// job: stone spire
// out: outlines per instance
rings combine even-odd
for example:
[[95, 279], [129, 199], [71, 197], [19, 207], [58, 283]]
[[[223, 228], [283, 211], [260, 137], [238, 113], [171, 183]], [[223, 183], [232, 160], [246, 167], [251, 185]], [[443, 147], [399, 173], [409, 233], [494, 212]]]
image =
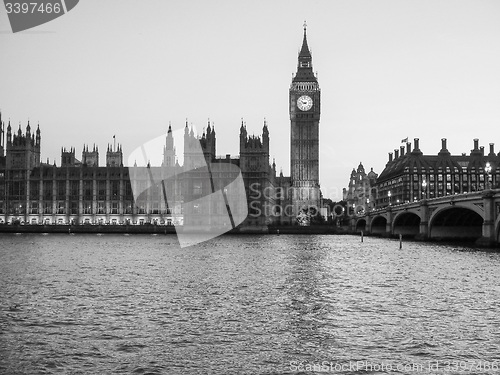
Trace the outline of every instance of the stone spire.
[[312, 56], [309, 49], [307, 41], [307, 34], [306, 23], [304, 23], [304, 30], [303, 41], [301, 49], [298, 56], [298, 61], [297, 72], [293, 79], [293, 82], [317, 82], [316, 76], [314, 74], [312, 67]]
[[308, 45], [307, 40], [307, 25], [305, 21], [303, 26], [304, 28], [304, 30], [303, 41], [301, 50], [299, 54], [299, 62], [301, 58], [304, 59], [309, 59], [309, 62], [312, 58]]

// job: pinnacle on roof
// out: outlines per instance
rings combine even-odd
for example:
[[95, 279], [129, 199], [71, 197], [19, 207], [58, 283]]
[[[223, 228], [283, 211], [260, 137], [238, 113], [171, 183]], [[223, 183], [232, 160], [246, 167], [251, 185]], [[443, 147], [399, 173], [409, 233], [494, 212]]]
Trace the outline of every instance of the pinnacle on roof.
[[304, 23], [304, 31], [303, 42], [301, 50], [299, 54], [299, 58], [302, 57], [311, 59], [311, 54], [308, 46], [307, 39], [307, 33], [306, 28], [307, 30], [307, 25], [305, 21]]
[[306, 25], [304, 22], [304, 33], [302, 46], [298, 56], [298, 63], [297, 72], [291, 81], [296, 82], [317, 82], [317, 79], [313, 72], [312, 67], [312, 56], [308, 47], [307, 38]]

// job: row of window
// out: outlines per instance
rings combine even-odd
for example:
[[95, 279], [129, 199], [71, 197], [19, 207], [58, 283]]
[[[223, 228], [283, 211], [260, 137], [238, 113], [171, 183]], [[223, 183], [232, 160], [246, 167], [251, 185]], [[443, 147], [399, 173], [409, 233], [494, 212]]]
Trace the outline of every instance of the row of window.
[[[68, 173], [65, 168], [56, 168], [55, 173], [53, 168], [43, 168], [41, 174], [37, 173], [37, 177], [41, 176], [45, 178], [53, 178], [54, 176], [58, 178], [64, 178], [68, 176], [71, 178], [80, 178], [80, 176], [84, 179], [91, 179], [95, 177], [100, 178], [118, 178], [122, 177], [127, 178], [129, 175], [128, 170], [122, 174], [118, 171], [110, 171], [109, 173], [105, 171], [101, 171], [95, 172], [91, 170], [84, 170], [77, 168], [70, 168]], [[15, 176], [19, 173], [23, 172], [13, 172], [13, 176]]]
[[[420, 181], [422, 184], [425, 180], [428, 183], [437, 181], [441, 182], [445, 181], [449, 182], [454, 181], [458, 182], [459, 181], [467, 182], [468, 181], [474, 182], [478, 181], [483, 182], [488, 178], [483, 174], [462, 175], [454, 174], [456, 175], [448, 174], [444, 175], [408, 175], [397, 178], [383, 183], [378, 186], [382, 188], [388, 187], [404, 182], [415, 181], [413, 182]], [[490, 181], [494, 182], [500, 178], [494, 175], [490, 176]]]
[[412, 188], [413, 186], [413, 191], [425, 191], [429, 190], [430, 191], [434, 191], [437, 186], [437, 190], [442, 190], [445, 188], [449, 191], [453, 190], [458, 193], [462, 193], [483, 190], [485, 186], [484, 182], [475, 183], [471, 183], [463, 182], [464, 183], [438, 182], [437, 184], [431, 181], [425, 188], [419, 183], [413, 183]]
[[36, 202], [31, 202], [27, 211], [24, 202], [12, 202], [6, 210], [4, 203], [0, 202], [0, 214], [20, 215], [29, 214], [69, 214], [73, 215], [86, 214], [163, 214], [172, 214], [173, 210], [155, 205], [147, 209], [141, 206], [133, 206], [131, 202], [128, 202], [128, 204], [124, 205], [123, 209], [119, 209], [118, 203], [112, 203], [109, 209], [103, 202], [99, 202], [97, 207], [93, 207], [92, 202], [83, 202], [81, 211], [80, 211], [78, 202], [71, 202], [68, 208], [65, 202], [58, 202], [55, 207], [52, 203], [44, 202], [41, 206]]
[[[467, 189], [460, 190], [458, 185], [453, 185], [450, 183], [440, 183], [436, 185], [431, 184], [426, 191], [414, 187], [413, 193], [408, 190], [403, 192], [391, 191], [391, 196], [389, 197], [385, 191], [382, 195], [376, 198], [377, 205], [381, 205], [390, 203], [394, 204], [412, 201], [427, 198], [433, 198], [456, 194], [471, 192], [481, 191], [485, 189], [485, 184], [480, 184], [472, 186]], [[437, 185], [437, 191], [435, 188]]]
[[[431, 182], [438, 181], [442, 181], [446, 180], [447, 182], [454, 181], [469, 181], [469, 180], [473, 182], [478, 181], [482, 182], [486, 180], [485, 174], [481, 174], [477, 175], [475, 174], [469, 175], [447, 174], [445, 175], [430, 175], [426, 177], [425, 175], [420, 176], [418, 175], [413, 175], [413, 181], [424, 181]], [[491, 181], [496, 179], [494, 175], [490, 176]]]
[[[98, 218], [94, 220], [90, 218], [84, 218], [80, 220], [76, 219], [72, 219], [66, 222], [63, 218], [58, 218], [54, 221], [49, 217], [45, 217], [40, 220], [33, 218], [26, 222], [24, 220], [12, 219], [11, 224], [34, 225], [163, 225], [167, 226], [178, 225], [183, 225], [183, 218], [176, 218], [156, 219], [158, 218], [148, 219], [141, 218], [138, 220], [134, 220], [127, 218], [123, 220], [120, 220], [113, 218], [107, 222], [104, 218]], [[4, 224], [3, 220], [0, 218], [0, 224]]]

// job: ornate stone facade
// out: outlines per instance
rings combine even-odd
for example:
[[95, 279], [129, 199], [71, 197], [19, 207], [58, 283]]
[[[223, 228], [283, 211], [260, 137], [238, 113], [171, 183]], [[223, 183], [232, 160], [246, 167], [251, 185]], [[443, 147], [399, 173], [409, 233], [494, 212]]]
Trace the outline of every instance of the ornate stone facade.
[[347, 209], [350, 215], [355, 214], [362, 214], [369, 211], [375, 207], [375, 202], [376, 192], [373, 188], [376, 182], [378, 176], [371, 167], [371, 171], [367, 174], [361, 162], [357, 168], [352, 170], [348, 188], [343, 190], [343, 199], [346, 203]]
[[[489, 153], [485, 154], [484, 146], [479, 147], [479, 139], [474, 139], [474, 146], [469, 155], [464, 154], [458, 155], [451, 155], [447, 148], [447, 141], [444, 137], [441, 141], [442, 145], [440, 152], [436, 155], [424, 155], [419, 147], [419, 139], [415, 137], [413, 147], [410, 142], [389, 154], [389, 159], [383, 171], [378, 178], [375, 187], [377, 192], [376, 207], [382, 207], [421, 200], [484, 190], [488, 188], [498, 188], [500, 181], [500, 153], [496, 154], [494, 150], [494, 144], [490, 142]], [[487, 164], [492, 168], [488, 171]]]
[[[297, 224], [297, 218], [321, 209], [321, 194], [319, 186], [319, 139], [320, 91], [316, 76], [312, 70], [312, 58], [308, 47], [305, 26], [303, 42], [298, 58], [298, 66], [289, 91], [291, 131], [291, 177], [276, 176], [276, 163], [270, 164], [270, 138], [268, 125], [264, 119], [261, 136], [248, 136], [246, 125], [241, 123], [239, 157], [233, 158], [229, 155], [216, 157], [216, 131], [210, 122], [201, 136], [196, 136], [186, 122], [183, 143], [183, 165], [179, 164], [170, 124], [165, 138], [161, 166], [153, 166], [147, 161], [147, 173], [140, 172], [137, 166], [124, 166], [122, 146], [108, 145], [105, 166], [99, 166], [99, 147], [84, 145], [81, 160], [76, 159], [75, 148], [62, 148], [60, 165], [40, 162], [41, 137], [39, 127], [33, 135], [29, 123], [24, 134], [20, 128], [14, 137], [8, 123], [5, 145], [4, 125], [0, 118], [0, 223], [49, 224], [137, 224], [180, 225], [187, 221], [197, 222], [203, 214], [224, 225], [229, 225], [224, 218], [230, 208], [226, 201], [226, 208], [211, 203], [201, 207], [198, 199], [220, 190], [226, 195], [226, 187], [241, 170], [248, 200], [237, 203], [248, 206], [248, 216], [241, 226], [256, 228], [274, 224]], [[174, 212], [179, 202], [196, 202], [185, 207], [185, 212]]]
[[292, 80], [289, 92], [289, 107], [291, 126], [291, 156], [290, 163], [292, 195], [293, 215], [298, 216], [302, 211], [317, 210], [321, 207], [321, 197], [319, 181], [319, 131], [320, 109], [320, 88], [312, 67], [312, 58], [307, 41], [306, 28], [304, 24], [304, 32], [302, 48], [299, 53], [297, 71]]

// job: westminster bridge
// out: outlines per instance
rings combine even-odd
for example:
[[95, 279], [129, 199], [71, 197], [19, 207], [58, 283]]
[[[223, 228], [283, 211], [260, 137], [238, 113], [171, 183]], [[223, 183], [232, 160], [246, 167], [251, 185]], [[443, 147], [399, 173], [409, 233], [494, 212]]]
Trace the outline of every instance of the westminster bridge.
[[500, 189], [476, 192], [452, 195], [400, 204], [387, 206], [381, 209], [377, 209], [352, 218], [350, 224], [353, 231], [385, 236], [394, 236], [401, 235], [414, 237], [421, 240], [442, 239], [475, 239], [480, 246], [498, 246], [500, 242]]

